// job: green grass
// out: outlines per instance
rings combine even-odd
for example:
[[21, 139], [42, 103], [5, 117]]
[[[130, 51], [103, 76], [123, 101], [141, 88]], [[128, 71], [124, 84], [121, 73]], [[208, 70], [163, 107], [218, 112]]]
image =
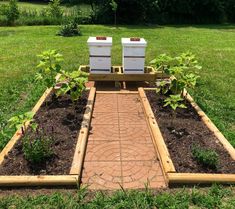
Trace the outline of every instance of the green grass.
[[78, 190], [77, 192], [63, 192], [65, 193], [58, 192], [47, 195], [37, 195], [19, 196], [13, 195], [2, 197], [0, 200], [0, 208], [22, 208], [26, 209], [30, 208], [64, 208], [105, 209], [105, 208], [110, 209], [115, 208], [122, 209], [130, 209], [134, 208], [139, 209], [155, 208], [162, 209], [185, 209], [192, 208], [196, 209], [203, 208], [213, 209], [217, 208], [224, 209], [231, 209], [235, 207], [234, 188], [224, 188], [215, 184], [212, 187], [200, 190], [196, 188], [190, 189], [177, 189], [156, 193], [147, 189], [143, 191], [124, 191], [120, 190], [113, 193], [108, 193], [99, 191], [94, 193], [90, 193], [85, 189]]
[[[83, 36], [66, 38], [54, 35], [58, 32], [58, 27], [53, 26], [19, 27], [1, 27], [0, 32], [0, 130], [11, 116], [31, 109], [45, 88], [39, 84], [35, 86], [32, 82], [35, 72], [35, 67], [38, 61], [36, 55], [47, 49], [57, 49], [64, 55], [65, 61], [63, 65], [65, 69], [78, 69], [80, 64], [88, 64], [88, 50], [86, 41], [88, 36], [105, 35], [113, 36], [112, 63], [116, 65], [121, 63], [121, 37], [125, 37], [138, 36], [143, 37], [148, 41], [148, 45], [146, 55], [146, 63], [161, 53], [168, 53], [174, 56], [182, 52], [189, 50], [196, 54], [203, 68], [199, 73], [201, 77], [196, 90], [192, 93], [197, 102], [235, 147], [235, 44], [235, 25], [230, 25], [220, 26], [216, 25], [208, 26], [178, 26], [158, 27], [153, 26], [149, 27], [145, 26], [122, 26], [116, 29], [112, 26], [92, 25], [81, 26]], [[14, 131], [6, 129], [4, 133], [8, 136], [0, 136], [1, 140], [8, 140]]]

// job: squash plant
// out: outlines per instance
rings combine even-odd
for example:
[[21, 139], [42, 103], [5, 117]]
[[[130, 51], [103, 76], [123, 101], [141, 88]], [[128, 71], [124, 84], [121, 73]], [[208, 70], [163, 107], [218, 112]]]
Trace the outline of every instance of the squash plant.
[[38, 71], [40, 72], [36, 73], [35, 80], [38, 81], [42, 81], [46, 84], [47, 88], [53, 87], [54, 88], [56, 84], [56, 76], [61, 70], [61, 66], [60, 64], [63, 60], [63, 56], [55, 50], [49, 50], [45, 51], [41, 54], [37, 56], [40, 58], [40, 61], [37, 67], [40, 70]]

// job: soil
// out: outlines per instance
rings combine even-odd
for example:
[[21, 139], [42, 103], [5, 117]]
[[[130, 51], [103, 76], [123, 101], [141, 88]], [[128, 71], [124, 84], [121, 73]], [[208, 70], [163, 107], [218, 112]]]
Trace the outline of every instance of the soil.
[[[164, 139], [170, 154], [172, 160], [174, 165], [177, 172], [186, 173], [231, 173], [235, 174], [235, 162], [230, 156], [219, 141], [214, 135], [201, 120], [199, 116], [195, 110], [188, 101], [184, 104], [188, 107], [185, 109], [178, 108], [176, 111], [176, 118], [173, 117], [172, 109], [169, 107], [163, 107], [164, 103], [165, 96], [157, 94], [155, 91], [151, 91], [147, 90], [149, 91], [145, 91], [150, 104]], [[217, 168], [210, 168], [206, 167], [199, 163], [193, 158], [191, 149], [195, 145], [204, 148], [213, 150], [217, 152], [219, 156], [219, 164]]]
[[24, 154], [22, 150], [23, 145], [22, 142], [22, 138], [18, 141], [0, 166], [0, 175], [60, 175], [69, 174], [77, 141], [78, 134], [80, 129], [87, 102], [89, 92], [85, 91], [75, 105], [71, 102], [69, 95], [61, 96], [57, 98], [54, 94], [49, 95], [36, 114], [34, 118], [40, 130], [44, 130], [37, 133], [29, 129], [27, 131], [25, 135], [31, 139], [35, 139], [37, 136], [37, 134], [42, 134], [46, 137], [51, 137], [52, 141], [52, 156], [47, 159], [41, 163], [34, 164], [30, 162], [25, 159]]

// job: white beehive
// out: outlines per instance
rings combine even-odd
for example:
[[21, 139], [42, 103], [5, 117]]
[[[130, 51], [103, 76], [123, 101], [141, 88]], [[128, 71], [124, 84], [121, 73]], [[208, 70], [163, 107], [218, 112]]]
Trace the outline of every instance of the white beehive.
[[110, 73], [111, 71], [111, 53], [112, 41], [112, 37], [106, 37], [105, 36], [106, 40], [100, 40], [100, 38], [96, 37], [89, 37], [88, 41], [87, 42], [89, 47], [90, 61], [90, 73], [98, 73], [96, 74]]
[[145, 39], [141, 38], [139, 40], [135, 40], [134, 38], [134, 41], [129, 38], [122, 38], [123, 53], [122, 54], [122, 61], [124, 72], [124, 73], [129, 74], [140, 74], [144, 73], [145, 57], [145, 49], [147, 45], [147, 41], [146, 43]]

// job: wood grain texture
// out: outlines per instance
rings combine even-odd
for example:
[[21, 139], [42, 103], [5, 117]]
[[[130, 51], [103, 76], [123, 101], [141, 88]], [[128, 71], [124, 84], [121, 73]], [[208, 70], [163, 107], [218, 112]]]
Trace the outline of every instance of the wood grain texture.
[[0, 179], [0, 186], [43, 186], [50, 186], [69, 185], [74, 185], [74, 186], [78, 185], [78, 176], [76, 175], [47, 175], [43, 176], [42, 175], [38, 176], [1, 176]]
[[201, 183], [199, 184], [217, 183], [215, 182], [221, 183], [234, 184], [235, 182], [235, 174], [208, 174], [190, 173], [168, 173], [169, 183], [180, 184], [185, 184], [189, 183], [194, 184]]
[[160, 130], [149, 103], [143, 88], [139, 88], [139, 93], [144, 109], [151, 132], [153, 137], [153, 141], [160, 158], [161, 163], [163, 167], [165, 173], [172, 172], [176, 172], [175, 168], [172, 161], [169, 153], [167, 148]]
[[184, 97], [185, 95], [188, 101], [189, 101], [200, 117], [201, 119], [204, 123], [209, 129], [217, 138], [223, 146], [228, 152], [234, 161], [235, 159], [235, 149], [233, 147], [220, 131], [218, 129], [205, 113], [196, 103], [190, 95], [185, 89], [184, 92]]
[[91, 87], [88, 99], [88, 102], [86, 106], [86, 110], [84, 114], [83, 119], [82, 126], [79, 132], [77, 143], [75, 150], [75, 151], [72, 164], [70, 171], [70, 174], [75, 174], [79, 176], [79, 180], [80, 179], [82, 171], [85, 154], [87, 142], [89, 131], [92, 114], [94, 105], [96, 90], [94, 87]]
[[[155, 71], [155, 69], [154, 68], [150, 66], [146, 66], [145, 69], [145, 73], [143, 74], [124, 74], [122, 68], [122, 66], [112, 66], [112, 69], [110, 74], [89, 74], [88, 80], [91, 81], [146, 81], [153, 82], [158, 78], [168, 78], [169, 76], [159, 71]], [[79, 69], [82, 71], [89, 72], [89, 66], [85, 65], [81, 65]]]

